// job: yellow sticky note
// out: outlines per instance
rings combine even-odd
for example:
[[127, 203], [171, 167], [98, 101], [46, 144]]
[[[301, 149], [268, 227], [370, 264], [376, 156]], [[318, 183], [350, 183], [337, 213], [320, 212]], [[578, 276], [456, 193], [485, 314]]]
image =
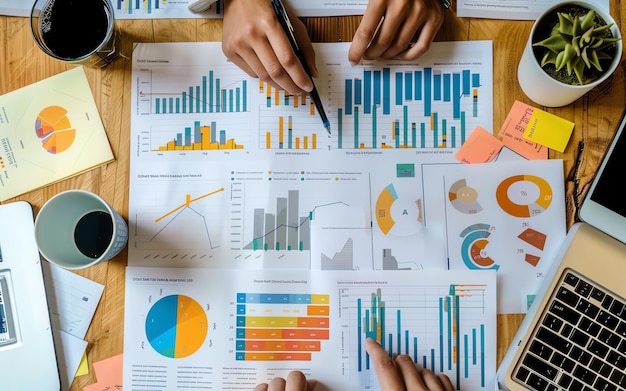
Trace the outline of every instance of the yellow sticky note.
[[532, 141], [563, 153], [573, 132], [574, 123], [552, 114], [539, 109], [534, 109], [523, 135], [526, 140]]
[[86, 353], [83, 353], [80, 363], [76, 372], [75, 376], [82, 376], [88, 374], [89, 372], [88, 362]]
[[463, 163], [486, 163], [492, 161], [498, 154], [503, 147], [503, 143], [489, 132], [478, 125], [472, 132], [467, 140], [463, 144], [455, 156], [456, 159]]

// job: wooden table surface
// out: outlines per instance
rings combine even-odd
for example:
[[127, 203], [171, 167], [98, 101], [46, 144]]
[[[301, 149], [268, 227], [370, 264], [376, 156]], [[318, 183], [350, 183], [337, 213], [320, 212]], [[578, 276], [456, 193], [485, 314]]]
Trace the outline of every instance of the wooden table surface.
[[[222, 31], [222, 21], [212, 19], [118, 20], [117, 24], [122, 31], [122, 51], [126, 57], [103, 69], [85, 69], [115, 156], [114, 162], [72, 178], [28, 193], [7, 201], [25, 200], [32, 204], [35, 215], [46, 200], [59, 192], [69, 189], [83, 189], [98, 193], [126, 218], [128, 218], [131, 73], [131, 54], [133, 42], [220, 41]], [[551, 151], [550, 157], [564, 160], [568, 228], [575, 221], [577, 200], [581, 200], [622, 115], [626, 101], [626, 65], [622, 57], [621, 65], [609, 80], [572, 104], [562, 108], [543, 109], [576, 123], [574, 133], [564, 153]], [[436, 40], [489, 40], [493, 41], [494, 127], [497, 132], [513, 102], [517, 100], [537, 106], [524, 95], [517, 82], [517, 65], [532, 25], [530, 21], [494, 20], [456, 17], [453, 5]], [[74, 379], [71, 391], [77, 391], [96, 381], [93, 372], [93, 363], [123, 352], [125, 267], [127, 262], [127, 251], [123, 250], [114, 260], [75, 272], [106, 286], [103, 295], [87, 334], [90, 374]], [[0, 95], [72, 68], [44, 55], [33, 42], [27, 18], [0, 16]], [[305, 20], [313, 41], [322, 42], [350, 41], [361, 17], [355, 17], [340, 17], [310, 18]], [[498, 315], [497, 360], [499, 364], [524, 315]], [[626, 6], [619, 0], [610, 0], [611, 12], [625, 35]], [[577, 158], [578, 141], [585, 141], [581, 156]], [[580, 182], [577, 188], [574, 181], [575, 171]]]

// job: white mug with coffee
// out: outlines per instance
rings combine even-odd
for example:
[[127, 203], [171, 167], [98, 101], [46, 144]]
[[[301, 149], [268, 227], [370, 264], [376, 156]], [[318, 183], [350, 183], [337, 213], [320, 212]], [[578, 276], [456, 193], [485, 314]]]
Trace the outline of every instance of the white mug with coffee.
[[54, 196], [47, 201], [37, 214], [35, 221], [35, 238], [40, 252], [45, 259], [52, 263], [67, 269], [79, 269], [88, 267], [115, 257], [126, 245], [128, 240], [128, 228], [125, 220], [109, 205], [99, 195], [83, 190], [68, 190]]

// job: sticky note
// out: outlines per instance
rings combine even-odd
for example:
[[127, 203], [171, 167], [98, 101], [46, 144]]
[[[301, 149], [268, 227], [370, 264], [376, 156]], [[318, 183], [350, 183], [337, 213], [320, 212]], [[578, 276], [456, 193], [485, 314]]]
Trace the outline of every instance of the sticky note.
[[528, 159], [537, 160], [543, 160], [548, 159], [548, 155], [549, 149], [544, 145], [525, 139], [523, 135], [526, 129], [531, 117], [535, 110], [535, 108], [518, 101], [515, 101], [506, 118], [498, 134], [501, 138], [504, 145], [513, 151]]
[[524, 138], [560, 152], [564, 152], [572, 133], [574, 127], [573, 123], [555, 115], [536, 108], [535, 108], [530, 116], [528, 124], [523, 134]]
[[503, 143], [489, 132], [478, 125], [459, 149], [455, 156], [456, 159], [463, 163], [484, 163], [491, 162], [498, 154], [503, 147]]

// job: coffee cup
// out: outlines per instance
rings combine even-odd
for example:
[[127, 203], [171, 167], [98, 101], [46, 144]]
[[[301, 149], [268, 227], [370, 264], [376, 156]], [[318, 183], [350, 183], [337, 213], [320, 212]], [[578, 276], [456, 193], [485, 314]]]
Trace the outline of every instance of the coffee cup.
[[36, 44], [48, 55], [64, 62], [96, 67], [104, 67], [120, 56], [120, 33], [115, 27], [114, 10], [110, 0], [35, 0], [30, 14], [31, 30]]
[[52, 263], [67, 269], [82, 269], [113, 258], [126, 246], [128, 239], [128, 229], [126, 221], [101, 197], [93, 193], [82, 190], [68, 190], [55, 195], [44, 204], [38, 213], [35, 220], [35, 239], [41, 254], [45, 259]]

